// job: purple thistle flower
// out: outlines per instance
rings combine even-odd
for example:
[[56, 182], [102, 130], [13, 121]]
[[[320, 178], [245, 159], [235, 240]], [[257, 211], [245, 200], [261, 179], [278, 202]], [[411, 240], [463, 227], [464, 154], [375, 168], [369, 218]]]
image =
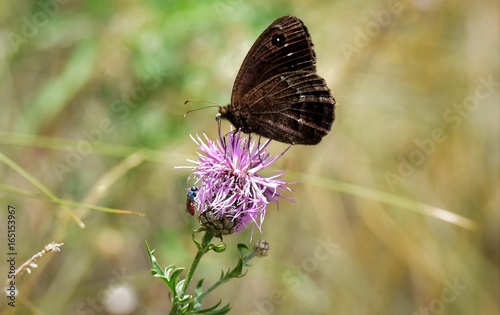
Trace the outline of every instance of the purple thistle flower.
[[278, 202], [279, 197], [289, 199], [279, 193], [283, 190], [292, 190], [285, 185], [289, 184], [279, 178], [285, 173], [281, 171], [272, 176], [267, 177], [257, 174], [262, 170], [269, 166], [283, 155], [288, 149], [273, 158], [266, 150], [271, 140], [268, 140], [260, 147], [248, 137], [242, 137], [242, 132], [239, 130], [230, 132], [227, 136], [216, 141], [212, 141], [204, 134], [206, 142], [199, 136], [191, 137], [201, 151], [198, 161], [187, 160], [198, 165], [189, 167], [181, 167], [193, 169], [193, 174], [199, 187], [195, 200], [195, 206], [200, 223], [208, 231], [217, 236], [238, 233], [243, 231], [252, 223], [261, 231], [266, 212], [267, 205], [273, 201]]

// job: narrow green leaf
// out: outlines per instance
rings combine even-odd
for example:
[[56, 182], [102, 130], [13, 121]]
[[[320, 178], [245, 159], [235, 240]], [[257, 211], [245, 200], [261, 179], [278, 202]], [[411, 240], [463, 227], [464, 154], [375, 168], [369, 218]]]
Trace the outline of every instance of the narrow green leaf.
[[240, 255], [244, 256], [243, 254], [243, 250], [244, 252], [245, 250], [248, 251], [249, 249], [247, 245], [240, 243], [238, 243], [237, 246], [237, 248], [240, 253]]
[[185, 268], [183, 267], [179, 267], [181, 268], [176, 268], [171, 274], [171, 279], [176, 281], [176, 284], [179, 278], [179, 275], [182, 273]]
[[204, 279], [205, 278], [203, 278], [199, 280], [195, 288], [195, 296], [199, 296], [203, 291], [202, 286]]
[[231, 309], [231, 308], [230, 304], [225, 305], [225, 306], [218, 310], [216, 309], [221, 303], [221, 301], [218, 302], [218, 303], [211, 307], [206, 309], [200, 310], [196, 312], [192, 312], [191, 314], [200, 314], [217, 315], [228, 314], [228, 313]]
[[183, 287], [185, 280], [185, 279], [179, 281], [178, 282], [175, 287], [175, 291], [177, 296], [181, 296], [185, 293], [183, 291]]

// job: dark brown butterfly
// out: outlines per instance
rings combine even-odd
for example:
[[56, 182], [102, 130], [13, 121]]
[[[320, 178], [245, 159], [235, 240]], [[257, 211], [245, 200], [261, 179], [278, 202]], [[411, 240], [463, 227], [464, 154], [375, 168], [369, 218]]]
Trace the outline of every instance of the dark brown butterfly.
[[244, 133], [254, 133], [283, 143], [294, 144], [314, 145], [319, 143], [323, 137], [329, 133], [334, 119], [335, 100], [332, 95], [324, 80], [316, 74], [316, 58], [311, 38], [306, 27], [300, 19], [292, 16], [284, 16], [274, 21], [257, 39], [244, 60], [234, 83], [230, 105], [219, 108], [220, 117], [227, 119], [237, 128], [241, 128]]

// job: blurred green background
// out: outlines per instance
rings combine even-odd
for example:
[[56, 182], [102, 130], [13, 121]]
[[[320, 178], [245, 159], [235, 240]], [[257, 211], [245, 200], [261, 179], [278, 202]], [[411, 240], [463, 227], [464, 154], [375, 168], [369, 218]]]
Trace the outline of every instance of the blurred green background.
[[[255, 39], [274, 19], [286, 14], [297, 15], [308, 27], [316, 47], [318, 73], [326, 79], [338, 103], [336, 121], [330, 134], [316, 147], [294, 146], [272, 167], [285, 170], [287, 181], [300, 181], [288, 195], [297, 202], [281, 201], [279, 212], [270, 204], [262, 235], [271, 245], [270, 257], [254, 261], [246, 276], [219, 288], [207, 301], [206, 307], [220, 300], [233, 305], [232, 314], [499, 314], [499, 286], [499, 1], [252, 1], [230, 0], [208, 1], [45, 1], [0, 1], [0, 175], [0, 228], [1, 278], [7, 277], [6, 234], [7, 205], [16, 207], [18, 266], [52, 241], [65, 243], [60, 252], [50, 253], [37, 261], [38, 267], [18, 278], [17, 308], [6, 307], [7, 299], [0, 299], [1, 314], [167, 314], [170, 308], [165, 285], [152, 277], [143, 240], [147, 240], [162, 265], [188, 266], [196, 251], [190, 232], [199, 225], [184, 210], [189, 171], [173, 169], [198, 156], [189, 134], [216, 136], [215, 109], [194, 112], [183, 119], [184, 112], [204, 104], [182, 104], [187, 99], [207, 100], [224, 105], [229, 102], [233, 82], [243, 58]], [[250, 231], [224, 239], [229, 249], [223, 254], [209, 253], [198, 269], [209, 284], [237, 261], [236, 243], [249, 243]], [[51, 202], [35, 183], [35, 178], [58, 198], [92, 205], [142, 212], [145, 217], [62, 207]], [[272, 142], [271, 152], [278, 155], [287, 146]], [[67, 210], [73, 211], [87, 227], [81, 228]]]

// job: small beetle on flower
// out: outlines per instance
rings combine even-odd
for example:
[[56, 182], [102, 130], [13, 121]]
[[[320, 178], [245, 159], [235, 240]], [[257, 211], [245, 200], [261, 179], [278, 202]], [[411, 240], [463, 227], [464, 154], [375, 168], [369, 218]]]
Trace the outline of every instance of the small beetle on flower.
[[191, 187], [189, 191], [186, 198], [186, 209], [188, 213], [192, 216], [194, 215], [195, 211], [195, 199], [198, 191], [198, 187]]

